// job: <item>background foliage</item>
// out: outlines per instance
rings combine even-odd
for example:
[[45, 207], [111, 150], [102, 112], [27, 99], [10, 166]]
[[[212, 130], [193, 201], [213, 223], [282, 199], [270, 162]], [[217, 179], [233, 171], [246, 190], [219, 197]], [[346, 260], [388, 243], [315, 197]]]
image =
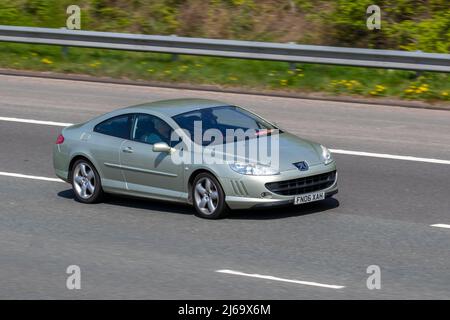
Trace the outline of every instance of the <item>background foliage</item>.
[[[85, 30], [108, 31], [200, 37], [221, 38], [374, 48], [416, 50], [450, 53], [450, 0], [360, 0], [356, 1], [342, 0], [135, 0], [0, 0], [0, 24], [59, 28], [66, 26], [66, 8], [74, 3], [82, 8], [81, 28]], [[80, 48], [71, 48], [63, 52], [59, 46], [0, 43], [0, 68], [8, 68], [69, 73], [75, 73], [150, 81], [213, 85], [264, 90], [280, 90], [284, 91], [372, 97], [394, 97], [404, 99], [436, 101], [450, 101], [450, 74], [429, 72], [419, 73], [407, 71], [309, 64], [290, 65], [284, 62], [262, 61], [208, 57], [180, 56], [176, 60], [171, 54], [161, 54]], [[369, 31], [366, 26], [366, 8], [372, 4], [378, 4], [382, 10], [381, 30]]]
[[[150, 34], [174, 34], [186, 36], [285, 42], [292, 41], [299, 43], [414, 50], [420, 50], [428, 52], [450, 52], [450, 5], [448, 0], [360, 0], [356, 1], [340, 0], [155, 0], [0, 0], [0, 24], [21, 25], [45, 27], [64, 27], [67, 16], [65, 10], [68, 5], [77, 3], [82, 9], [82, 29], [89, 30], [127, 32]], [[378, 4], [382, 10], [382, 29], [378, 31], [371, 31], [366, 28], [366, 8], [372, 4]]]

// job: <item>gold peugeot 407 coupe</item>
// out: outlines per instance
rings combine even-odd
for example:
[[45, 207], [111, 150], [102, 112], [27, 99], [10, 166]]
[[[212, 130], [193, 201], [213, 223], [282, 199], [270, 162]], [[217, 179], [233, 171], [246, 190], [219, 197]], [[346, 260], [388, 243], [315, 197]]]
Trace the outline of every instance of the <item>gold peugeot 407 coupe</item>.
[[281, 129], [270, 122], [243, 108], [218, 101], [201, 99], [175, 99], [153, 102], [124, 108], [104, 114], [89, 121], [64, 128], [58, 137], [53, 149], [53, 161], [56, 175], [72, 185], [76, 199], [83, 203], [92, 203], [100, 201], [104, 193], [119, 194], [186, 203], [193, 205], [198, 216], [211, 219], [223, 218], [230, 209], [243, 209], [283, 205], [295, 205], [322, 200], [338, 192], [336, 165], [329, 150], [322, 145], [300, 138]]

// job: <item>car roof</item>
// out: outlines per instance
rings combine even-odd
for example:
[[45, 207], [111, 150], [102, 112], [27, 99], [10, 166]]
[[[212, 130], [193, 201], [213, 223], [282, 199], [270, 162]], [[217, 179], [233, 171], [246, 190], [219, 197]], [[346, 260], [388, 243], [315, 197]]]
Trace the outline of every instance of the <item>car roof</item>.
[[204, 99], [185, 98], [183, 99], [177, 99], [163, 100], [152, 102], [136, 105], [121, 109], [121, 110], [129, 112], [141, 112], [152, 111], [160, 113], [170, 117], [183, 113], [200, 109], [222, 106], [230, 105], [230, 104], [216, 100]]

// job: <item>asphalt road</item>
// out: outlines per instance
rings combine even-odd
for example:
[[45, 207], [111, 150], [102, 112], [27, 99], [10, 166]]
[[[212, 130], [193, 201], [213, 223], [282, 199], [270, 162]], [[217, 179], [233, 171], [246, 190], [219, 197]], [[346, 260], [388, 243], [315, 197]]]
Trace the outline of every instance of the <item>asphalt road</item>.
[[[75, 202], [69, 185], [60, 182], [36, 180], [0, 175], [0, 299], [13, 299], [262, 299], [450, 299], [450, 229], [430, 226], [434, 224], [450, 224], [450, 164], [444, 164], [336, 154], [339, 173], [340, 194], [321, 203], [281, 209], [238, 211], [225, 220], [211, 221], [196, 218], [191, 207], [160, 202], [116, 197], [109, 197], [104, 204], [85, 205]], [[0, 116], [39, 120], [76, 123], [119, 107], [161, 99], [180, 97], [198, 97], [218, 99], [248, 107], [292, 132], [336, 149], [450, 160], [450, 112], [442, 111], [219, 93], [7, 76], [0, 76]], [[50, 150], [61, 127], [0, 120], [0, 172], [49, 177], [54, 178]], [[66, 289], [66, 267], [77, 264], [81, 269], [81, 290]], [[370, 264], [381, 268], [381, 289], [369, 290], [366, 285]], [[289, 282], [215, 272], [223, 269], [307, 282]], [[344, 287], [339, 289], [315, 285], [308, 282]]]

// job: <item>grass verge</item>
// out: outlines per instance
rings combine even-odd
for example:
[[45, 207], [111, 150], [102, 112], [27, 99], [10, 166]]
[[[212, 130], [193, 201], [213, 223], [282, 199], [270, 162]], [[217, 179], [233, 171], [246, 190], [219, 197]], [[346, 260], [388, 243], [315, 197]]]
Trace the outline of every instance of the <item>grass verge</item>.
[[277, 90], [302, 93], [323, 92], [333, 95], [347, 95], [359, 97], [391, 97], [432, 102], [437, 101], [450, 101], [450, 74], [425, 72], [418, 76], [415, 72], [406, 71], [306, 64], [291, 65], [281, 62], [187, 56], [175, 57], [169, 54], [161, 54], [77, 48], [69, 48], [64, 55], [62, 47], [35, 45], [0, 43], [0, 67], [27, 70], [83, 74], [108, 77], [171, 83], [209, 84], [230, 87]]

